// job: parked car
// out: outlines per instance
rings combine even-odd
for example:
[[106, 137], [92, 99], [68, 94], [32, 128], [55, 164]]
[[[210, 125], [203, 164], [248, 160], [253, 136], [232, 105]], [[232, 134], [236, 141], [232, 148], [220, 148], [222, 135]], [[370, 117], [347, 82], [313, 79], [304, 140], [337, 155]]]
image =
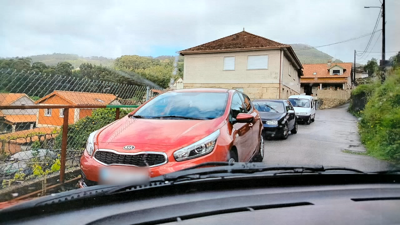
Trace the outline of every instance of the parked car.
[[255, 108], [258, 110], [264, 127], [263, 132], [263, 137], [267, 138], [274, 137], [279, 137], [283, 139], [287, 139], [289, 135], [289, 130], [292, 134], [296, 134], [298, 130], [298, 127], [295, 115], [295, 111], [291, 103], [287, 100], [255, 100], [253, 103]]
[[304, 95], [294, 95], [289, 97], [289, 100], [294, 108], [296, 115], [296, 120], [300, 122], [304, 122], [308, 125], [312, 123], [310, 122], [314, 122], [315, 118], [316, 108], [315, 103], [312, 96]]
[[156, 97], [125, 117], [91, 134], [88, 139], [86, 149], [81, 158], [82, 186], [100, 183], [115, 183], [119, 180], [124, 181], [140, 180], [146, 177], [154, 177], [180, 170], [206, 162], [224, 161], [235, 162], [262, 161], [264, 156], [261, 119], [257, 110], [255, 110], [248, 96], [236, 90], [218, 89], [186, 89], [167, 92]]

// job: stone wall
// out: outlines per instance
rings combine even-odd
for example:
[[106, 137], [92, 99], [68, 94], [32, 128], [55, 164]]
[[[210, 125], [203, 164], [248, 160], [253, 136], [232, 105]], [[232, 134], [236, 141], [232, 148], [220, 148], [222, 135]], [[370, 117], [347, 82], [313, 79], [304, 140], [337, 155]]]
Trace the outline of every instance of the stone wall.
[[347, 102], [350, 98], [351, 94], [351, 90], [318, 90], [317, 95], [318, 99], [323, 104], [320, 104], [320, 109], [324, 109], [333, 108], [337, 106], [341, 105]]

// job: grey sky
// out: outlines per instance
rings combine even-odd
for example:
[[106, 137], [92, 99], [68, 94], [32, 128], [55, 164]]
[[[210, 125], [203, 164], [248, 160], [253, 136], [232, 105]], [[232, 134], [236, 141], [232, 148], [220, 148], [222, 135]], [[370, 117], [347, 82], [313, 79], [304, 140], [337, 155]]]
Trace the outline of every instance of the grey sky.
[[[93, 56], [118, 57], [122, 55], [171, 55], [178, 51], [239, 32], [245, 27], [246, 31], [283, 43], [300, 43], [316, 46], [336, 42], [371, 33], [380, 9], [363, 9], [365, 5], [380, 6], [380, 0], [240, 0], [210, 0], [176, 1], [172, 0], [156, 1], [151, 0], [115, 1], [92, 0], [94, 1], [72, 0], [64, 1], [0, 0], [0, 57], [26, 56], [39, 54], [64, 53], [71, 53], [83, 56]], [[387, 58], [400, 50], [400, 19], [396, 12], [400, 12], [400, 0], [386, 0], [387, 10], [386, 20], [387, 24]], [[354, 49], [363, 51], [370, 37], [366, 37], [358, 40], [319, 49], [344, 61], [353, 61], [353, 53]], [[380, 36], [371, 54], [364, 58], [363, 62], [372, 57], [380, 58], [381, 43]], [[371, 45], [374, 45], [380, 33], [376, 33]]]

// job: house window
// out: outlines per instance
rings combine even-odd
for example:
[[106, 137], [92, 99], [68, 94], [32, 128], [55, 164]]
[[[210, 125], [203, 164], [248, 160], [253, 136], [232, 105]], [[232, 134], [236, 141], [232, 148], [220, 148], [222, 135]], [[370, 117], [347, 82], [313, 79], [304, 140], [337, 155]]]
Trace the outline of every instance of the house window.
[[63, 109], [59, 109], [59, 117], [64, 117], [64, 110]]
[[268, 55], [261, 55], [257, 56], [248, 56], [248, 60], [247, 69], [251, 70], [262, 69], [268, 69]]
[[224, 57], [224, 70], [235, 70], [235, 57]]
[[45, 109], [45, 116], [51, 116], [52, 114], [52, 109]]
[[334, 75], [340, 75], [340, 70], [333, 70], [332, 73]]

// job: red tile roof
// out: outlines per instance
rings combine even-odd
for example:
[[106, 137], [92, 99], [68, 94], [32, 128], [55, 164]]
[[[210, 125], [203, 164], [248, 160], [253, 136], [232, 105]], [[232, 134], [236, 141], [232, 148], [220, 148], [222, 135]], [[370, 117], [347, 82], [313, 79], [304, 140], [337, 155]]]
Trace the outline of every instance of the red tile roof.
[[[337, 78], [349, 77], [351, 74], [352, 67], [353, 63], [332, 63], [329, 67], [327, 63], [323, 63], [325, 64], [303, 64], [303, 68], [304, 68], [303, 72], [304, 76], [302, 78], [312, 77], [316, 77], [318, 78], [322, 77]], [[337, 65], [345, 69], [347, 70], [341, 75], [330, 75], [329, 71], [327, 70]], [[316, 73], [316, 75], [313, 74]]]
[[43, 103], [45, 104], [45, 100], [46, 100], [55, 95], [59, 96], [67, 101], [72, 105], [107, 105], [118, 98], [114, 95], [113, 94], [99, 93], [79, 92], [67, 91], [55, 91], [37, 101], [36, 100], [36, 104]]
[[36, 122], [36, 115], [6, 115], [5, 118], [6, 121], [13, 124], [15, 123], [32, 122]]
[[213, 41], [197, 46], [187, 49], [183, 50], [179, 53], [183, 54], [181, 55], [198, 53], [219, 52], [227, 52], [249, 50], [277, 49], [284, 47], [291, 47], [288, 45], [273, 41], [269, 39], [252, 34], [244, 31], [238, 33]]
[[23, 97], [26, 97], [30, 99], [26, 94], [22, 93], [0, 93], [0, 106], [8, 106], [10, 105], [19, 99]]

